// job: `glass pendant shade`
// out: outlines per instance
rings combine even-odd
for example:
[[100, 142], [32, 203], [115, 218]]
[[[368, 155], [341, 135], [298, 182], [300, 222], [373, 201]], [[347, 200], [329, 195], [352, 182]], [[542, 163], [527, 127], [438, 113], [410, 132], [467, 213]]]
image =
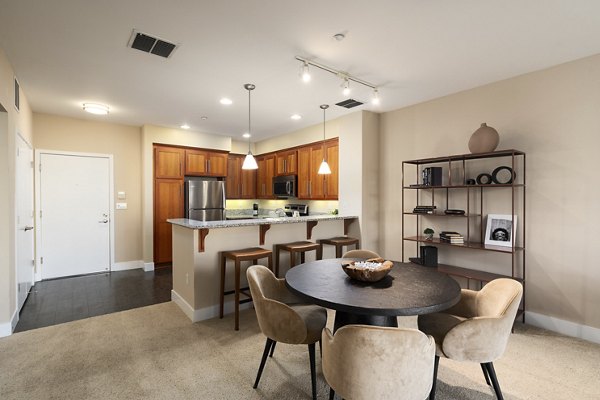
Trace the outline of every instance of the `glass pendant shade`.
[[326, 162], [324, 158], [322, 162], [320, 165], [318, 172], [318, 174], [324, 175], [327, 174], [331, 174], [331, 170], [327, 162]]
[[242, 165], [242, 169], [249, 170], [254, 169], [258, 169], [258, 166], [256, 161], [254, 157], [250, 151], [249, 151], [244, 160], [244, 161]]

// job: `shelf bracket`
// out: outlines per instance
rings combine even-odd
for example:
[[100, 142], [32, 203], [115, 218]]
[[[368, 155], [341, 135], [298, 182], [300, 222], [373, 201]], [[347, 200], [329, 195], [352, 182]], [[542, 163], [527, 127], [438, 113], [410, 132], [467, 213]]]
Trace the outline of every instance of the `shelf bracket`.
[[199, 229], [198, 244], [198, 252], [204, 252], [205, 250], [205, 238], [208, 234], [209, 233], [209, 229], [205, 228], [201, 228], [203, 229]]
[[354, 219], [344, 219], [344, 235], [348, 235], [349, 230], [349, 226], [357, 219], [352, 218]]
[[312, 231], [314, 227], [318, 224], [318, 221], [307, 221], [307, 226], [306, 224], [307, 230], [307, 240], [311, 239], [312, 235]]
[[269, 224], [263, 224], [259, 226], [259, 244], [264, 246], [266, 233], [271, 227], [271, 225]]

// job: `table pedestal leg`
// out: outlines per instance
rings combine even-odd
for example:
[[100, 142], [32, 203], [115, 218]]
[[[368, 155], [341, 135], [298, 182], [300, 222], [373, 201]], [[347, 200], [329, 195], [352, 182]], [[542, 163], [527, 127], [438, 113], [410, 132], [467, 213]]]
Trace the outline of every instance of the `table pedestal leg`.
[[397, 320], [397, 316], [390, 316], [368, 315], [356, 314], [348, 313], [340, 311], [336, 311], [334, 325], [334, 333], [338, 329], [346, 325], [355, 324], [370, 325], [379, 326], [394, 327], [398, 327]]

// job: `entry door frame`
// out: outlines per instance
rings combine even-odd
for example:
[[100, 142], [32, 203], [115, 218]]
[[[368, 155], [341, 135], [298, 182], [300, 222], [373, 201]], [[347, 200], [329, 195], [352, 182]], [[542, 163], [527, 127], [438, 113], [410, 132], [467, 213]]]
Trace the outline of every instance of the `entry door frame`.
[[[15, 207], [14, 205], [15, 214], [14, 218], [15, 224], [15, 248], [14, 246], [15, 254], [15, 283], [17, 312], [20, 312], [19, 303], [19, 261], [18, 254], [19, 250], [18, 246], [19, 246], [18, 234], [19, 226], [17, 222], [18, 216], [18, 207], [17, 202], [19, 201], [15, 181], [14, 201]], [[16, 129], [15, 146], [15, 179], [21, 178], [18, 174], [17, 160], [19, 148], [18, 140], [22, 140], [33, 153], [33, 145]], [[35, 275], [37, 268], [37, 262], [35, 257], [36, 251], [36, 241], [34, 236], [33, 240], [34, 272], [32, 278], [31, 287], [33, 288], [36, 282]], [[32, 175], [33, 182], [31, 182], [33, 191], [35, 196], [35, 179]], [[34, 201], [33, 207], [34, 221], [34, 229], [35, 227], [35, 199]]]
[[53, 150], [35, 149], [35, 166], [34, 170], [35, 178], [35, 226], [36, 238], [35, 242], [36, 258], [35, 281], [38, 282], [42, 280], [42, 273], [43, 265], [41, 262], [41, 252], [42, 248], [40, 208], [41, 208], [41, 185], [40, 166], [42, 154], [86, 157], [107, 158], [109, 162], [109, 216], [110, 220], [109, 241], [109, 251], [110, 259], [109, 272], [112, 271], [115, 263], [114, 251], [115, 245], [115, 239], [114, 228], [115, 224], [114, 211], [114, 163], [112, 154], [75, 152]]

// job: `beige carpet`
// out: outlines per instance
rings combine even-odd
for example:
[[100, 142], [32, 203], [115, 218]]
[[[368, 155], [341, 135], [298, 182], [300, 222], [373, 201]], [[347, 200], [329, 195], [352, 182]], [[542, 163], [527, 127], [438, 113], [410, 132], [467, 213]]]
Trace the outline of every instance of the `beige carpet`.
[[[232, 316], [192, 324], [173, 302], [151, 306], [20, 333], [0, 340], [0, 399], [310, 399], [310, 374], [306, 347], [278, 344], [274, 358], [268, 360], [258, 391], [252, 388], [265, 340], [259, 331], [253, 310], [242, 311], [241, 331], [234, 332]], [[519, 326], [511, 337], [506, 355], [494, 364], [506, 399], [600, 399], [600, 346], [525, 326]], [[479, 365], [441, 360], [438, 385], [438, 399], [494, 399], [491, 389], [486, 385]], [[327, 399], [328, 389], [318, 366], [319, 398]], [[401, 323], [411, 325], [415, 319], [405, 319]]]

